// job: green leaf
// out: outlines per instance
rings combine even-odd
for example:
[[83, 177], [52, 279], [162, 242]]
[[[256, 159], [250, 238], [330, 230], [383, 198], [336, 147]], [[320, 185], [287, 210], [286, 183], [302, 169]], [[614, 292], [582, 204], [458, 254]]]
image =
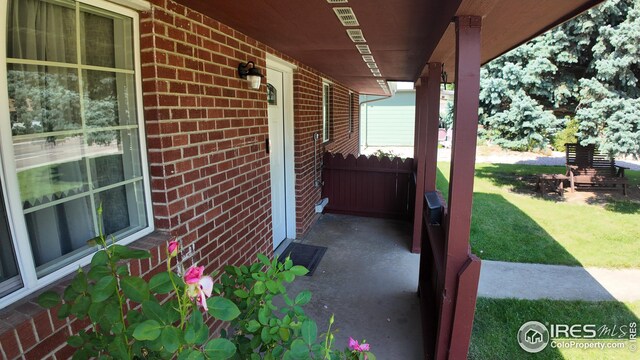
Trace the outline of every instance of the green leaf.
[[293, 282], [295, 278], [295, 276], [292, 272], [288, 271], [285, 271], [281, 273], [280, 274], [285, 281], [289, 283]]
[[72, 335], [74, 336], [70, 336], [67, 340], [67, 343], [71, 346], [77, 348], [83, 345], [84, 344], [84, 340], [80, 336], [76, 335]]
[[92, 303], [90, 307], [89, 306], [88, 314], [92, 322], [97, 323], [98, 323], [103, 316], [105, 312], [105, 308], [106, 304], [103, 302], [98, 302], [96, 303]]
[[129, 358], [127, 347], [122, 337], [116, 337], [111, 343], [108, 347], [111, 354], [115, 359], [125, 359]]
[[236, 348], [234, 344], [230, 341], [226, 339], [221, 338], [217, 338], [207, 343], [204, 349], [206, 355], [212, 359], [219, 360], [223, 360], [231, 358], [236, 352]]
[[178, 288], [183, 288], [184, 284], [183, 280], [175, 274], [167, 272], [161, 272], [152, 277], [149, 283], [149, 290], [154, 293], [159, 294], [164, 294], [172, 292], [174, 289], [171, 279], [172, 278]]
[[158, 338], [161, 334], [161, 330], [163, 326], [154, 320], [148, 320], [141, 323], [136, 327], [134, 331], [133, 336], [136, 340], [148, 340], [152, 341]]
[[294, 275], [298, 276], [302, 276], [306, 275], [309, 271], [306, 267], [298, 265], [294, 266], [288, 271], [291, 271]]
[[263, 325], [268, 325], [269, 319], [270, 314], [271, 316], [271, 312], [269, 308], [267, 307], [261, 307], [258, 312], [258, 318], [259, 322]]
[[180, 314], [177, 309], [178, 307], [177, 299], [166, 303], [162, 305], [162, 308], [167, 318], [167, 323], [173, 323], [179, 320], [180, 318]]
[[73, 287], [69, 286], [67, 286], [64, 291], [63, 294], [63, 299], [68, 302], [69, 302], [75, 299], [79, 294], [79, 293], [74, 290]]
[[70, 305], [69, 303], [65, 303], [60, 306], [60, 307], [57, 314], [58, 319], [63, 319], [69, 316], [70, 314]]
[[266, 326], [262, 328], [261, 331], [260, 337], [261, 337], [263, 343], [267, 343], [271, 342], [271, 339], [272, 337], [270, 333], [270, 328]]
[[84, 318], [87, 314], [88, 311], [91, 304], [91, 299], [88, 295], [80, 294], [75, 300], [70, 310], [71, 313], [79, 318]]
[[207, 299], [208, 313], [218, 319], [225, 321], [230, 321], [234, 319], [239, 316], [240, 312], [238, 308], [234, 303], [227, 299], [223, 297], [218, 296], [216, 297], [211, 297]]
[[204, 320], [202, 315], [199, 310], [195, 310], [192, 314], [187, 324], [184, 336], [185, 340], [188, 344], [195, 344], [200, 345], [204, 343], [209, 337], [209, 331], [208, 327], [204, 324]]
[[260, 261], [261, 262], [266, 266], [270, 266], [271, 264], [270, 259], [269, 261], [268, 257], [263, 254], [258, 254], [257, 256]]
[[266, 290], [266, 289], [265, 285], [263, 281], [256, 281], [256, 282], [253, 289], [255, 294], [258, 295], [264, 294]]
[[150, 253], [144, 250], [132, 249], [126, 246], [121, 245], [117, 244], [113, 244], [110, 248], [114, 255], [121, 259], [146, 259], [151, 257]]
[[161, 339], [162, 343], [164, 347], [168, 352], [173, 353], [178, 349], [181, 344], [182, 332], [178, 328], [171, 326], [167, 326], [162, 330]]
[[254, 319], [251, 319], [246, 325], [246, 330], [251, 333], [253, 333], [261, 327], [260, 323]]
[[79, 293], [88, 291], [87, 290], [88, 283], [87, 281], [87, 277], [85, 273], [80, 269], [75, 277], [71, 283], [71, 287], [76, 291]]
[[178, 355], [178, 360], [204, 360], [205, 358], [204, 354], [199, 351], [192, 349], [188, 349], [186, 350], [181, 352], [179, 356]]
[[236, 296], [242, 299], [245, 299], [249, 297], [249, 294], [244, 290], [242, 289], [238, 289], [233, 292], [235, 296]]
[[163, 324], [167, 323], [166, 315], [161, 305], [154, 299], [153, 299], [142, 302], [142, 309], [145, 315], [149, 318], [157, 321]]
[[290, 330], [287, 328], [280, 327], [278, 331], [279, 333], [280, 338], [285, 342], [289, 340], [290, 336]]
[[147, 283], [142, 279], [138, 277], [126, 276], [121, 279], [121, 286], [125, 296], [131, 300], [136, 302], [141, 303], [148, 299], [150, 295], [149, 292], [149, 287]]
[[275, 281], [271, 280], [269, 280], [266, 282], [266, 286], [269, 291], [274, 294], [278, 294], [279, 293], [279, 289], [278, 285]]
[[307, 304], [311, 300], [312, 294], [310, 291], [306, 290], [301, 292], [296, 296], [295, 303], [297, 305], [303, 305]]
[[98, 281], [90, 292], [92, 297], [92, 302], [99, 302], [103, 301], [107, 299], [116, 291], [116, 287], [117, 283], [116, 278], [110, 275], [102, 278]]
[[304, 321], [301, 328], [301, 332], [302, 338], [306, 343], [309, 347], [310, 346], [314, 343], [315, 343], [317, 336], [317, 326], [315, 322], [311, 320], [308, 320]]
[[99, 250], [101, 251], [96, 252], [92, 258], [91, 263], [91, 268], [102, 265], [105, 266], [107, 265], [109, 261], [107, 253], [103, 250]]
[[309, 350], [307, 345], [306, 345], [302, 339], [297, 339], [292, 342], [291, 347], [290, 353], [291, 355], [294, 359], [304, 359], [308, 358], [308, 354]]
[[293, 266], [293, 261], [289, 258], [291, 257], [287, 257], [284, 263], [284, 266], [285, 270], [290, 270]]
[[60, 298], [59, 294], [53, 291], [47, 291], [41, 294], [40, 294], [37, 301], [39, 305], [45, 308], [51, 308], [55, 306], [60, 303]]
[[92, 264], [92, 266], [88, 273], [88, 278], [92, 280], [97, 280], [109, 275], [111, 275], [111, 270], [105, 265], [101, 265], [93, 266]]

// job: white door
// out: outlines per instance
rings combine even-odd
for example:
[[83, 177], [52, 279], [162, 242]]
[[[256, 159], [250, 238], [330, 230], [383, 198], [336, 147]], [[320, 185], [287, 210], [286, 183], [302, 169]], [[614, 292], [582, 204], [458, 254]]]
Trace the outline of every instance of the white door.
[[286, 169], [285, 162], [285, 149], [284, 145], [285, 137], [285, 133], [283, 85], [283, 73], [279, 71], [267, 68], [267, 75], [268, 91], [270, 92], [268, 109], [269, 129], [269, 147], [271, 172], [272, 212], [272, 221], [274, 249], [285, 239], [287, 234], [286, 189], [287, 186], [285, 173]]

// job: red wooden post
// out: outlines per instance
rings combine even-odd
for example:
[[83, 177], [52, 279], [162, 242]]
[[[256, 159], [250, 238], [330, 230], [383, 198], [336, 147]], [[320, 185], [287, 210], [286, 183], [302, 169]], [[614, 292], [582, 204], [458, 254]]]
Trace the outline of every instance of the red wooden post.
[[[469, 240], [472, 206], [476, 144], [477, 137], [479, 96], [481, 21], [481, 17], [473, 16], [456, 17], [456, 38], [455, 115], [453, 127], [453, 137], [447, 220], [445, 222], [446, 235], [444, 287], [441, 291], [441, 301], [440, 326], [436, 342], [436, 359], [449, 359], [454, 316], [458, 313], [472, 314], [468, 321], [473, 323], [473, 310], [456, 308], [454, 303], [457, 298], [459, 275], [470, 256]], [[470, 338], [472, 328], [468, 327], [465, 331], [455, 330], [456, 335]], [[475, 307], [475, 297], [473, 301], [464, 301], [465, 307]], [[468, 349], [456, 349], [456, 354], [467, 353]], [[461, 323], [459, 317], [456, 322]], [[469, 282], [463, 282], [468, 286]]]
[[424, 192], [436, 191], [436, 179], [437, 167], [438, 145], [439, 117], [440, 99], [440, 82], [442, 67], [442, 63], [428, 63], [428, 72], [429, 76], [427, 80], [426, 89], [427, 114], [426, 117], [427, 124], [426, 129], [426, 139], [423, 139], [426, 147], [426, 160]]
[[420, 140], [419, 142], [419, 137], [420, 129], [419, 131], [420, 123], [420, 109], [419, 96], [423, 83], [422, 85], [421, 81], [415, 83], [416, 94], [415, 95], [415, 105], [414, 140], [414, 150], [413, 154], [414, 162], [414, 171], [417, 171], [417, 162], [419, 150]]
[[426, 86], [428, 79], [424, 77], [420, 79], [421, 85], [416, 90], [416, 112], [417, 116], [416, 120], [418, 125], [416, 128], [417, 132], [416, 143], [413, 150], [417, 149], [415, 160], [417, 167], [414, 216], [413, 237], [411, 251], [414, 253], [420, 253], [421, 249], [421, 239], [423, 227], [424, 194], [425, 172], [425, 163], [427, 147], [425, 141], [426, 135], [427, 121], [426, 117], [428, 113], [426, 97], [427, 93]]

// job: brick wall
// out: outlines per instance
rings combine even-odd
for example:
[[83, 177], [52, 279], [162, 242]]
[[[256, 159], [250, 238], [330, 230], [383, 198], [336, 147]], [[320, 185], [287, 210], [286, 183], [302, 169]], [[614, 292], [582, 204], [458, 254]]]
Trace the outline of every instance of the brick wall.
[[152, 183], [152, 199], [157, 230], [165, 231], [181, 240], [183, 247], [194, 246], [193, 260], [207, 265], [207, 271], [218, 269], [224, 263], [245, 263], [253, 260], [258, 252], [268, 253], [271, 245], [269, 158], [264, 146], [268, 131], [266, 95], [264, 89], [250, 90], [247, 83], [237, 77], [237, 63], [254, 60], [259, 68], [265, 67], [265, 47], [228, 27], [178, 4], [159, 0], [150, 14], [142, 19], [141, 49], [145, 116]]
[[[271, 231], [269, 159], [264, 147], [268, 129], [265, 85], [255, 92], [236, 75], [238, 63], [253, 60], [260, 69], [265, 69], [267, 52], [294, 63], [298, 68], [294, 74], [294, 112], [297, 232], [301, 237], [315, 221], [314, 205], [320, 198], [320, 188], [314, 186], [314, 146], [317, 146], [318, 166], [325, 150], [358, 154], [358, 115], [357, 96], [350, 98], [348, 89], [338, 83], [333, 83], [332, 104], [331, 142], [327, 144], [314, 143], [313, 134], [322, 131], [322, 84], [323, 74], [220, 23], [171, 1], [153, 0], [153, 10], [141, 15], [141, 53], [144, 111], [155, 223], [158, 233], [136, 242], [134, 246], [151, 250], [153, 259], [132, 262], [130, 266], [133, 274], [152, 275], [162, 268], [164, 244], [171, 236], [182, 241], [184, 261], [206, 265], [206, 271], [211, 272], [228, 263], [238, 264], [253, 261], [257, 253], [270, 253], [272, 245]], [[0, 353], [4, 359], [67, 359], [73, 350], [65, 344], [66, 336], [88, 325], [75, 320], [58, 320], [54, 311], [43, 310], [35, 302], [34, 295], [0, 311]], [[348, 101], [354, 101], [353, 133], [349, 133]], [[61, 290], [65, 281], [61, 280], [54, 288]]]

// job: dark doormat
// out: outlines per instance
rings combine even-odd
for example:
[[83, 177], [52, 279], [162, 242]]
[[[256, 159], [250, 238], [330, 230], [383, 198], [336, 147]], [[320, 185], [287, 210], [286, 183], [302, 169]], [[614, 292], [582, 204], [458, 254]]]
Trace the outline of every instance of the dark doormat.
[[294, 265], [300, 265], [306, 267], [309, 271], [305, 276], [312, 276], [327, 249], [326, 247], [302, 244], [298, 243], [291, 243], [284, 251], [279, 258], [279, 261], [284, 262], [287, 256], [289, 255]]

